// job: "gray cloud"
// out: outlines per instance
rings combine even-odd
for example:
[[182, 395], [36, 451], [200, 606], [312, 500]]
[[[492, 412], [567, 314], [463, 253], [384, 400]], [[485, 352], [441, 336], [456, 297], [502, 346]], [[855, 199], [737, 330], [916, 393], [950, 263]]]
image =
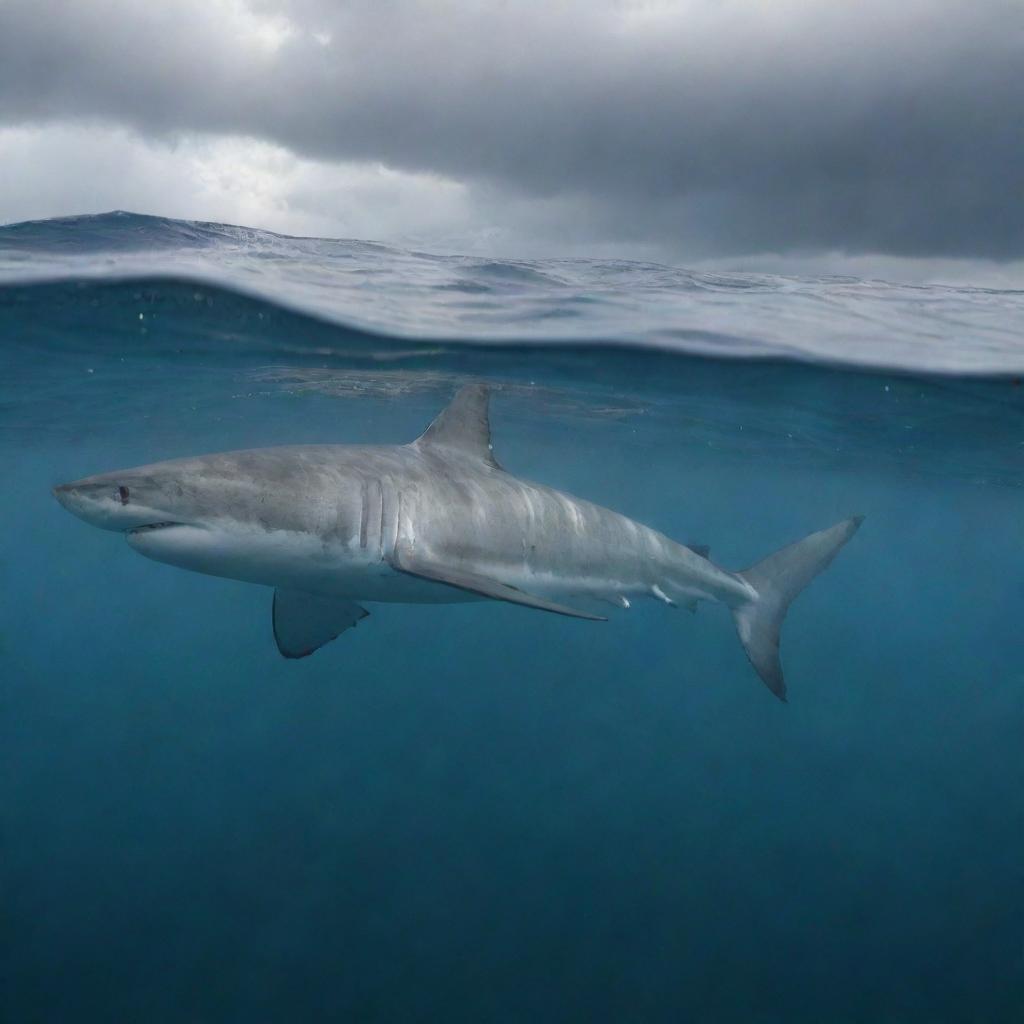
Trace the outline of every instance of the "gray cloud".
[[279, 0], [139, 4], [125, 0], [67, 0], [59, 14], [37, 0], [8, 0], [0, 6], [0, 121], [9, 125], [97, 117], [154, 137], [203, 132], [268, 140], [315, 161], [376, 161], [403, 172], [439, 174], [472, 187], [478, 207], [515, 207], [544, 234], [545, 212], [556, 211], [551, 232], [582, 240], [656, 243], [687, 255], [822, 250], [919, 256], [1014, 258], [1024, 255], [1024, 132], [1020, 114], [1024, 85], [1024, 10], [1016, 0], [827, 3], [786, 0], [689, 0], [683, 3], [533, 2], [470, 5], [456, 2]]

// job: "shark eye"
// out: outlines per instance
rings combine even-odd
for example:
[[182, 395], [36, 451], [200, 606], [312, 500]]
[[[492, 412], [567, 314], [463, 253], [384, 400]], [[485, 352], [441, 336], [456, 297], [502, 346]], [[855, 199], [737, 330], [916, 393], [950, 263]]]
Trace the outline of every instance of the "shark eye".
[[130, 493], [129, 488], [123, 485], [118, 487], [118, 495], [122, 505], [126, 505], [129, 503]]

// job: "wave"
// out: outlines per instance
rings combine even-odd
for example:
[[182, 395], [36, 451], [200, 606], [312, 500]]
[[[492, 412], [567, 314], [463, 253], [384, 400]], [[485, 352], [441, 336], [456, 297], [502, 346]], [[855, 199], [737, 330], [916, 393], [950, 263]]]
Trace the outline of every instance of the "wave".
[[318, 344], [347, 346], [355, 338], [378, 345], [441, 344], [609, 346], [738, 359], [781, 359], [840, 367], [928, 374], [1011, 376], [1024, 372], [1024, 291], [894, 283], [845, 277], [793, 277], [707, 273], [635, 261], [571, 259], [507, 260], [430, 253], [356, 240], [293, 237], [245, 227], [117, 212], [0, 226], [0, 304], [44, 301], [95, 301], [118, 290], [165, 289], [168, 294], [203, 293], [203, 302], [244, 303], [293, 312], [308, 321], [298, 334], [318, 333], [312, 324], [329, 325], [341, 332], [329, 340], [320, 329]]

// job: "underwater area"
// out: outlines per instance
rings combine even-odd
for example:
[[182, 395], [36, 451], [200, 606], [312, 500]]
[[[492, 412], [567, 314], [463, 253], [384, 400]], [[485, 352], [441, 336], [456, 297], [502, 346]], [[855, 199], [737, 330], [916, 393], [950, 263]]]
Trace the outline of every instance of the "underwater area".
[[[3, 1020], [989, 1022], [1024, 1021], [1024, 387], [1024, 292], [697, 274], [644, 264], [469, 259], [120, 214], [0, 227], [0, 891]], [[186, 572], [139, 557], [120, 537], [70, 517], [50, 492], [64, 481], [165, 459], [282, 444], [403, 444], [417, 437], [463, 383], [490, 383], [493, 451], [507, 471], [618, 510], [738, 571], [807, 534], [859, 514], [864, 526], [791, 608], [780, 640], [790, 702], [781, 704], [756, 677], [725, 608], [704, 602], [694, 615], [652, 599], [590, 623], [502, 603], [369, 605], [369, 619], [304, 660], [284, 660], [273, 643], [270, 588]]]

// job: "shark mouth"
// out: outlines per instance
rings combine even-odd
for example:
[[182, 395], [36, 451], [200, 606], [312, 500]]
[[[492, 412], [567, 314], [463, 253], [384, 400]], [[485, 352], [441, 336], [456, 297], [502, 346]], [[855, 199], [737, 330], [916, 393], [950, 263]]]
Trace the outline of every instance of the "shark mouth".
[[145, 524], [131, 528], [126, 531], [129, 534], [135, 534], [154, 531], [182, 525], [182, 523], [173, 521], [163, 521], [155, 523]]

